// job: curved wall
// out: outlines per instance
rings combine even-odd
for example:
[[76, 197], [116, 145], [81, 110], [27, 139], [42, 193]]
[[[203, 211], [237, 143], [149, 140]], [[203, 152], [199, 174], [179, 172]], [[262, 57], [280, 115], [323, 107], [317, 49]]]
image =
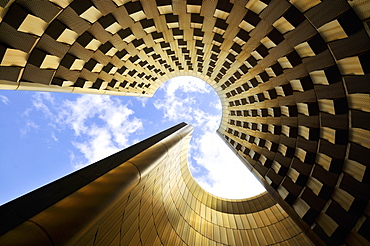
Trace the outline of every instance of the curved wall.
[[369, 61], [370, 54], [369, 25], [370, 9], [368, 1], [319, 1], [278, 0], [192, 1], [122, 1], [73, 0], [23, 1], [1, 2], [0, 47], [0, 89], [36, 90], [121, 95], [150, 96], [165, 81], [174, 76], [193, 75], [205, 80], [216, 90], [223, 104], [223, 117], [219, 132], [252, 171], [264, 184], [273, 197], [304, 230], [309, 229], [327, 244], [368, 244], [370, 227], [369, 202], [370, 110]]
[[[173, 245], [270, 245], [284, 243], [288, 245], [312, 245], [309, 239], [279, 205], [274, 202], [271, 196], [266, 192], [255, 197], [241, 200], [232, 200], [215, 197], [202, 189], [194, 180], [189, 171], [187, 159], [188, 151], [188, 145], [191, 136], [189, 135], [182, 139], [183, 143], [172, 155], [173, 160], [161, 165], [147, 176], [143, 182], [133, 189], [123, 217], [123, 228], [130, 228], [121, 240], [135, 245], [140, 241], [144, 246], [159, 243]], [[130, 230], [137, 231], [138, 235], [130, 235]], [[124, 218], [127, 213], [128, 218]]]
[[284, 243], [288, 245], [313, 245], [310, 241], [295, 223], [267, 192], [251, 198], [240, 200], [229, 200], [216, 197], [203, 190], [193, 179], [188, 168], [187, 156], [192, 127], [183, 123], [153, 137], [76, 172], [0, 207], [0, 214], [3, 223], [0, 229], [0, 245], [7, 245], [268, 245]]

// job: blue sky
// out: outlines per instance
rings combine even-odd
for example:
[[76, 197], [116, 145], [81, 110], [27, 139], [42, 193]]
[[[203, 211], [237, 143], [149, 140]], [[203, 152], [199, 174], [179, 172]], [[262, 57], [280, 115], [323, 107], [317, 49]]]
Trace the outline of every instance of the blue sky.
[[258, 194], [265, 190], [220, 138], [216, 133], [221, 118], [221, 106], [218, 96], [208, 84], [194, 77], [177, 77], [163, 84], [151, 98], [126, 97], [21, 91], [0, 91], [0, 169], [0, 204], [4, 203], [78, 169], [103, 158], [183, 121], [195, 126], [190, 149], [189, 167], [194, 177], [203, 188], [218, 196], [235, 199], [249, 197]]

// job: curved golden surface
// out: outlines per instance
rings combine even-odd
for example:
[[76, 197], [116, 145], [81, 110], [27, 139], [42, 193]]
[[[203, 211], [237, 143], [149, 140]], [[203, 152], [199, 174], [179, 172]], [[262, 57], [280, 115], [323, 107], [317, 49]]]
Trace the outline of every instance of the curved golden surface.
[[[369, 244], [369, 182], [370, 130], [369, 126], [370, 104], [369, 90], [370, 52], [369, 25], [370, 11], [369, 2], [361, 0], [312, 1], [284, 0], [228, 0], [181, 1], [71, 0], [20, 1], [0, 1], [0, 89], [36, 90], [115, 95], [150, 96], [165, 81], [175, 76], [190, 75], [198, 77], [209, 83], [217, 92], [223, 104], [222, 122], [218, 131], [244, 161], [249, 168], [264, 184], [269, 193], [314, 241], [334, 245], [344, 243], [350, 245]], [[218, 205], [217, 198], [198, 199], [202, 203], [224, 213], [230, 205]], [[193, 191], [197, 198], [203, 192]], [[237, 203], [223, 201], [219, 204], [233, 204]], [[194, 186], [188, 180], [189, 190]], [[183, 170], [184, 179], [189, 179]]]

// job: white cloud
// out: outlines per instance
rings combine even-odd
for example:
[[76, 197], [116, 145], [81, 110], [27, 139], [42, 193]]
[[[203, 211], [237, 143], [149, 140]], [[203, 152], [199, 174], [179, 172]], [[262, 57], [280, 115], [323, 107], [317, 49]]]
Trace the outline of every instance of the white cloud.
[[192, 125], [196, 127], [200, 127], [201, 132], [210, 132], [215, 133], [219, 126], [221, 120], [221, 116], [219, 115], [211, 114], [204, 111], [200, 109], [195, 109], [193, 112], [193, 122], [191, 122]]
[[27, 133], [31, 131], [39, 128], [39, 124], [38, 126], [34, 121], [28, 120], [26, 122], [20, 130], [21, 136], [23, 136], [27, 134]]
[[[164, 120], [176, 123], [180, 121], [185, 121], [191, 124], [195, 127], [203, 126], [207, 122], [212, 124], [211, 126], [205, 125], [207, 128], [214, 129], [214, 125], [218, 125], [220, 115], [212, 115], [199, 109], [197, 104], [200, 99], [190, 95], [192, 93], [209, 94], [213, 89], [210, 87], [203, 81], [197, 78], [189, 76], [183, 76], [181, 77], [177, 77], [166, 82], [160, 89], [164, 91], [164, 98], [158, 99], [153, 103], [157, 110], [162, 110], [164, 115]], [[184, 93], [188, 93], [184, 99], [183, 95]]]
[[221, 101], [219, 100], [216, 101], [218, 102], [210, 102], [210, 106], [213, 107], [218, 110], [222, 110], [222, 108]]
[[[51, 111], [48, 105], [53, 105], [54, 107], [56, 106], [52, 94], [48, 92], [37, 92], [32, 95], [32, 101], [31, 99], [32, 107], [28, 108], [22, 113], [22, 117], [23, 117], [27, 118], [27, 122], [25, 126], [20, 130], [22, 135], [26, 134], [27, 133], [32, 129], [30, 128], [38, 128], [38, 124], [33, 121], [39, 122], [41, 119], [39, 115], [35, 116], [33, 114], [31, 118], [31, 116], [32, 112], [36, 111], [40, 111], [43, 115], [45, 117], [53, 120], [49, 122], [49, 125], [53, 126], [54, 124], [55, 117]], [[54, 140], [56, 139], [55, 135], [51, 134], [53, 135], [51, 136]], [[29, 123], [29, 119], [32, 118], [32, 123]]]
[[207, 132], [199, 138], [195, 140], [196, 142], [198, 152], [196, 153], [194, 158], [198, 164], [208, 170], [208, 175], [196, 178], [197, 182], [206, 190], [218, 196], [228, 198], [244, 198], [256, 195], [264, 191], [263, 187], [250, 172], [240, 161], [236, 156], [217, 135], [210, 132]]
[[[264, 191], [263, 187], [220, 138], [216, 133], [220, 123], [221, 113], [221, 105], [220, 101], [215, 99], [209, 102], [209, 106], [218, 109], [219, 114], [211, 114], [198, 107], [200, 94], [208, 97], [206, 99], [215, 98], [210, 95], [207, 96], [211, 91], [205, 82], [193, 80], [188, 84], [188, 78], [176, 78], [166, 83], [159, 89], [163, 90], [165, 95], [163, 99], [157, 99], [153, 105], [159, 110], [162, 110], [165, 120], [173, 122], [184, 121], [194, 126], [195, 129], [189, 150], [193, 159], [189, 157], [189, 167], [197, 182], [205, 189], [213, 194], [222, 197], [235, 199], [240, 198], [244, 198], [256, 195]], [[185, 98], [183, 93], [188, 93]]]
[[52, 132], [51, 137], [55, 142], [58, 142], [59, 141], [54, 132]]
[[4, 96], [5, 95], [0, 95], [0, 101], [3, 103], [8, 105], [9, 104], [9, 100], [8, 97]]
[[[135, 113], [120, 101], [107, 96], [87, 95], [83, 95], [75, 101], [68, 101], [64, 102], [63, 112], [59, 116], [59, 122], [66, 122], [74, 131], [76, 136], [82, 136], [87, 139], [80, 141], [73, 141], [74, 146], [79, 149], [84, 156], [86, 160], [85, 164], [89, 164], [106, 157], [130, 145], [129, 136], [143, 128], [142, 120], [132, 116]], [[84, 165], [80, 161], [77, 166]]]
[[[37, 93], [34, 98], [33, 103], [34, 108], [40, 111], [53, 122], [54, 128], [58, 130], [67, 129], [73, 130], [76, 139], [71, 142], [81, 154], [70, 153], [70, 158], [74, 167], [79, 168], [104, 158], [132, 144], [129, 138], [134, 133], [140, 131], [143, 127], [142, 121], [132, 115], [135, 113], [119, 100], [108, 96], [92, 95], [82, 95], [75, 100], [66, 100], [56, 103], [51, 93]], [[57, 141], [55, 134], [53, 139]]]
[[148, 103], [149, 98], [147, 97], [135, 97], [135, 99], [139, 101], [140, 103], [141, 101], [141, 105], [144, 109], [146, 106], [147, 101]]
[[167, 95], [173, 95], [178, 90], [180, 90], [187, 93], [192, 92], [205, 93], [209, 93], [211, 89], [210, 88], [205, 82], [195, 77], [189, 76], [182, 76], [174, 78], [173, 78], [168, 81], [163, 85], [159, 88], [162, 90], [165, 90]]
[[78, 142], [73, 141], [73, 144], [83, 155], [87, 162], [83, 160], [73, 163], [76, 168], [82, 167], [86, 165], [102, 159], [114, 153], [118, 152], [121, 148], [118, 147], [118, 144], [115, 143], [112, 138], [112, 135], [107, 128], [94, 126], [89, 129], [89, 133], [87, 135], [87, 140]]
[[35, 109], [41, 111], [46, 115], [50, 117], [52, 114], [50, 111], [50, 110], [46, 104], [49, 103], [53, 104], [54, 102], [54, 100], [50, 92], [38, 92], [34, 94], [33, 97], [32, 103]]
[[180, 120], [190, 121], [192, 118], [192, 112], [195, 110], [189, 105], [193, 105], [194, 101], [192, 98], [180, 99], [182, 98], [177, 97], [174, 95], [170, 96], [168, 96], [163, 99], [160, 99], [154, 102], [154, 104], [155, 108], [159, 110], [163, 110], [164, 116], [164, 120], [172, 121], [173, 122], [177, 122]]

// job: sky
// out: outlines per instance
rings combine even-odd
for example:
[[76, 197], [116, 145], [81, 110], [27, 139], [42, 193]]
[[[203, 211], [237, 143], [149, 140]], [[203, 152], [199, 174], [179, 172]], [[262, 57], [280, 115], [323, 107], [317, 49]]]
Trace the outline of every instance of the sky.
[[221, 119], [221, 103], [213, 88], [198, 78], [187, 76], [173, 78], [166, 82], [149, 98], [41, 92], [21, 91], [0, 91], [0, 169], [0, 205], [7, 202], [83, 167], [119, 151], [181, 122], [186, 122], [194, 127], [189, 154], [189, 168], [194, 178], [205, 190], [219, 197], [234, 199], [241, 199], [256, 195], [264, 191], [263, 187], [216, 133]]

